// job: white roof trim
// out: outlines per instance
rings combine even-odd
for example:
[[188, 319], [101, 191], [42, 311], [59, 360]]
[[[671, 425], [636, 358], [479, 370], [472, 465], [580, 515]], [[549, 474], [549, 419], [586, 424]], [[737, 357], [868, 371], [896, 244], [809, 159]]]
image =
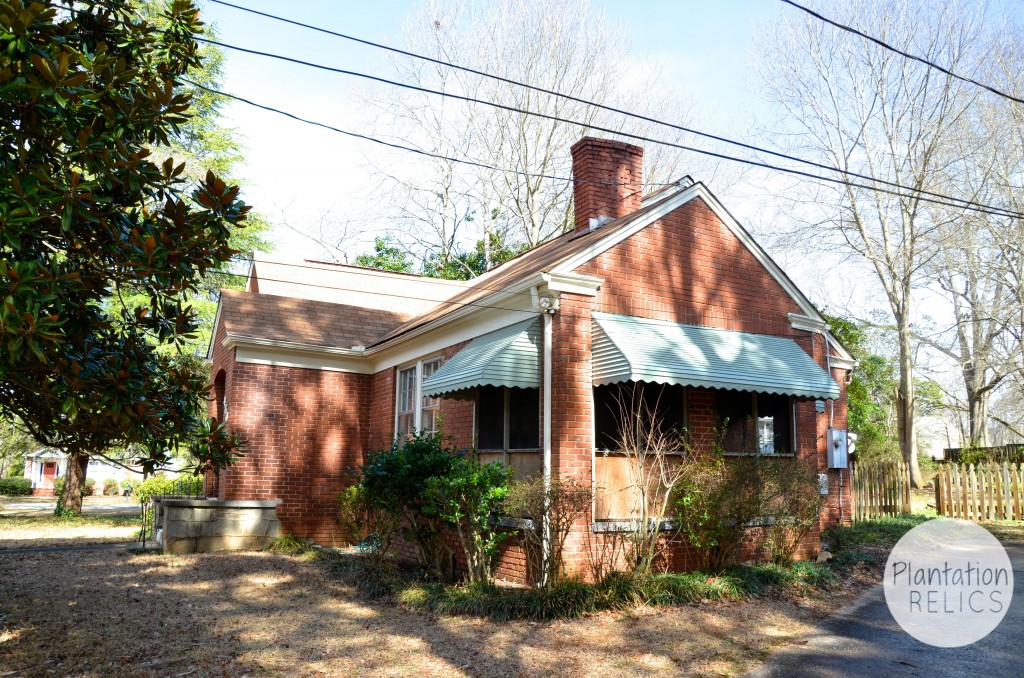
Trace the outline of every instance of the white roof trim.
[[[576, 268], [618, 244], [697, 197], [701, 197], [715, 214], [780, 285], [800, 308], [804, 315], [792, 314], [789, 321], [793, 322], [793, 316], [800, 317], [805, 327], [796, 328], [811, 331], [828, 331], [827, 323], [810, 301], [765, 251], [728, 211], [703, 183], [698, 182], [667, 197], [649, 212], [626, 227], [600, 239], [553, 269], [551, 274], [569, 274]], [[828, 335], [831, 342], [841, 354], [838, 360], [846, 363], [857, 364], [853, 358], [834, 337]]]
[[213, 351], [219, 325], [221, 320], [221, 316], [223, 305], [223, 298], [221, 293], [218, 299], [217, 311], [215, 317], [215, 322], [214, 322], [206, 356], [206, 360], [211, 363], [213, 359]]
[[555, 273], [543, 273], [542, 277], [551, 292], [563, 292], [588, 296], [596, 296], [597, 290], [603, 283], [603, 279], [577, 274]]
[[828, 330], [829, 326], [823, 318], [815, 318], [804, 315], [789, 312], [788, 317], [790, 322], [790, 326], [795, 329], [813, 332], [823, 332]]
[[329, 347], [318, 345], [260, 338], [241, 335], [228, 334], [222, 342], [223, 347], [232, 348], [240, 346], [254, 346], [267, 347], [297, 351], [304, 351], [343, 356], [361, 358], [366, 355], [366, 351], [337, 347]]

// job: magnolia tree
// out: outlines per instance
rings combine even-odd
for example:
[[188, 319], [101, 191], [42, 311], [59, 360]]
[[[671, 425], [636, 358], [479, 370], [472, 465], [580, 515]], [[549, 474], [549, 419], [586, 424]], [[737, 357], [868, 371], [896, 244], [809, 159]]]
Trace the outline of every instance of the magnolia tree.
[[[141, 18], [132, 2], [27, 3], [1, 0], [0, 15], [0, 213], [0, 419], [17, 418], [40, 443], [65, 450], [70, 458], [65, 494], [68, 509], [80, 512], [80, 491], [88, 458], [115, 446], [131, 447], [145, 468], [157, 467], [178, 447], [189, 446], [197, 461], [196, 472], [230, 465], [239, 444], [218, 422], [205, 418], [206, 376], [193, 361], [179, 360], [171, 348], [182, 345], [197, 329], [196, 314], [186, 300], [196, 292], [205, 274], [222, 266], [235, 253], [228, 240], [249, 209], [238, 198], [238, 190], [209, 172], [187, 197], [184, 166], [169, 158], [155, 164], [148, 148], [170, 146], [170, 137], [189, 119], [191, 98], [181, 90], [181, 79], [201, 64], [193, 34], [202, 29], [194, 3], [176, 0], [163, 11], [161, 29]], [[127, 295], [145, 298], [145, 305], [123, 303]]]

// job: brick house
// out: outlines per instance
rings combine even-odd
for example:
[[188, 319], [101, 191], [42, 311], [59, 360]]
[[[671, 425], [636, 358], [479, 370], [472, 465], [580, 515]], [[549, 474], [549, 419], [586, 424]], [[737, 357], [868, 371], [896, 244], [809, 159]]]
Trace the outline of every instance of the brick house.
[[[461, 446], [475, 448], [482, 461], [502, 460], [521, 474], [574, 474], [598, 487], [591, 516], [572, 535], [566, 554], [571, 566], [582, 571], [593, 553], [610, 543], [624, 507], [613, 486], [622, 472], [622, 458], [602, 451], [616, 435], [610, 406], [618, 389], [638, 384], [657, 396], [659, 412], [698, 440], [709, 440], [719, 422], [729, 420], [726, 450], [805, 459], [827, 479], [828, 501], [820, 528], [848, 517], [850, 497], [848, 470], [826, 468], [826, 430], [846, 428], [846, 382], [855, 361], [829, 333], [823, 317], [702, 183], [686, 179], [641, 198], [642, 148], [612, 141], [586, 137], [572, 147], [576, 228], [468, 282], [453, 282], [317, 262], [290, 263], [256, 259], [245, 292], [223, 291], [210, 351], [213, 379], [211, 411], [246, 439], [249, 451], [239, 464], [206, 481], [208, 494], [225, 499], [278, 499], [283, 531], [330, 543], [338, 540], [335, 498], [365, 454], [410, 431], [442, 428]], [[522, 557], [511, 545], [500, 562], [498, 576], [522, 577]], [[809, 537], [803, 552], [813, 553], [820, 543], [817, 529]], [[687, 549], [674, 553], [675, 567], [687, 566]]]

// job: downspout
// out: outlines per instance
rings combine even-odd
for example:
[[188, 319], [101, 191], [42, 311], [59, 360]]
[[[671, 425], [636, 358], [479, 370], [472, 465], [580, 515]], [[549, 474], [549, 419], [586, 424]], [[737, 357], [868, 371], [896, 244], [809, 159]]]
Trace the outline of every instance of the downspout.
[[545, 501], [543, 547], [542, 551], [543, 555], [543, 583], [547, 585], [548, 560], [550, 556], [551, 539], [550, 528], [550, 507], [549, 503], [551, 486], [552, 449], [551, 442], [552, 428], [551, 424], [552, 402], [552, 341], [553, 335], [551, 314], [546, 311], [543, 315], [543, 371], [543, 460], [542, 464], [545, 490]]
[[[843, 468], [837, 469], [838, 479], [838, 495], [839, 525], [843, 524], [844, 515], [843, 500]], [[831, 349], [825, 329], [821, 329], [821, 334], [823, 339], [828, 376], [832, 379], [831, 364], [830, 360], [831, 354]], [[834, 407], [834, 399], [829, 399], [829, 421], [828, 428], [833, 429]]]

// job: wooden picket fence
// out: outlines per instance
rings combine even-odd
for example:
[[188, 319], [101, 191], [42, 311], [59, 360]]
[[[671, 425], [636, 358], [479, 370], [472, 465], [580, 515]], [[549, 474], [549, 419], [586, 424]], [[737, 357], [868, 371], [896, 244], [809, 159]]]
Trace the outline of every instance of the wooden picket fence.
[[853, 521], [859, 521], [910, 514], [911, 510], [909, 473], [905, 464], [901, 463], [866, 463], [851, 465], [851, 476], [853, 504]]
[[938, 515], [976, 521], [1023, 520], [1022, 509], [1024, 505], [1024, 464], [1009, 464], [1004, 462], [983, 464], [943, 464], [935, 481], [936, 507]]

